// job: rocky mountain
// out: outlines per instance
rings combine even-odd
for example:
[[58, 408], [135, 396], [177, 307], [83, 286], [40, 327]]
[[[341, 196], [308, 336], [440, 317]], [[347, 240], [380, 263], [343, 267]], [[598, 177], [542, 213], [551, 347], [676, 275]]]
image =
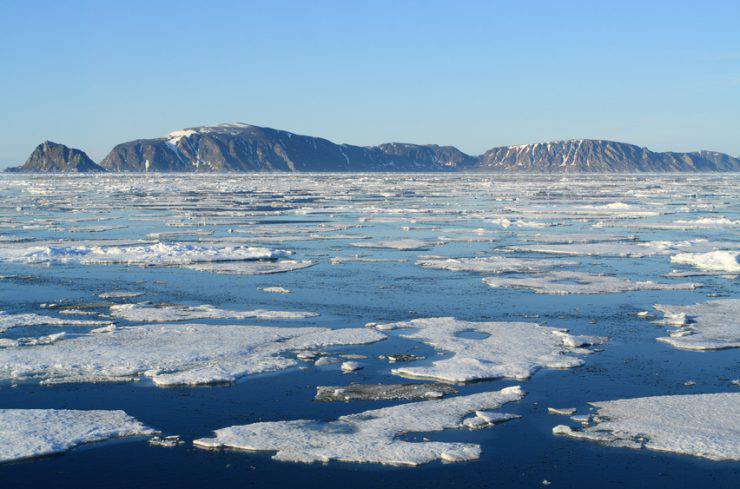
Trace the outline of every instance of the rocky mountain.
[[672, 152], [653, 152], [646, 148], [614, 141], [582, 139], [493, 148], [479, 156], [469, 155], [452, 146], [391, 143], [374, 146], [358, 146], [334, 143], [326, 139], [295, 134], [285, 131], [239, 123], [197, 127], [173, 132], [164, 137], [131, 141], [117, 145], [98, 166], [81, 151], [47, 141], [38, 147], [24, 165], [10, 170], [25, 172], [72, 172], [95, 171], [132, 172], [331, 172], [365, 171], [432, 172], [476, 171], [481, 172], [580, 173], [588, 172], [675, 172], [740, 171], [740, 159], [723, 153], [704, 151], [684, 153]]
[[669, 152], [654, 152], [639, 146], [611, 141], [599, 140], [569, 140], [555, 142], [493, 148], [479, 157], [476, 171], [533, 172], [558, 173], [609, 172], [663, 172], [740, 171], [740, 159], [725, 154], [705, 151], [685, 153]]
[[209, 172], [281, 171], [287, 172], [368, 171], [451, 171], [457, 169], [474, 167], [476, 159], [452, 147], [393, 143], [378, 146], [366, 147], [334, 143], [325, 139], [294, 134], [289, 132], [243, 124], [222, 124], [224, 125], [198, 127], [173, 132], [163, 138], [137, 140], [117, 145], [100, 164], [105, 168], [112, 171], [137, 172], [150, 171]]
[[22, 166], [7, 169], [7, 171], [13, 172], [36, 173], [57, 173], [61, 172], [68, 173], [99, 172], [106, 171], [89, 158], [86, 153], [78, 149], [70, 148], [62, 144], [55, 143], [50, 141], [46, 141], [36, 147], [36, 148]]

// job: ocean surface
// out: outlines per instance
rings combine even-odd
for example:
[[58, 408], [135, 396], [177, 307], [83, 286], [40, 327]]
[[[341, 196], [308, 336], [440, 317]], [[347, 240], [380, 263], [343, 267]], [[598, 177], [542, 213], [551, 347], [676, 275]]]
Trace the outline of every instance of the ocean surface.
[[[160, 387], [143, 375], [130, 382], [74, 382], [43, 384], [36, 378], [0, 378], [0, 409], [119, 409], [166, 435], [179, 435], [185, 443], [171, 448], [148, 445], [146, 438], [120, 439], [82, 445], [64, 453], [0, 464], [0, 484], [3, 488], [256, 487], [426, 487], [539, 487], [586, 488], [601, 487], [740, 488], [740, 462], [716, 461], [675, 453], [617, 447], [552, 435], [553, 426], [577, 422], [547, 412], [547, 407], [571, 407], [588, 414], [591, 402], [647, 396], [739, 392], [740, 356], [737, 349], [688, 351], [655, 340], [667, 336], [668, 326], [654, 324], [663, 317], [654, 304], [688, 305], [740, 297], [737, 274], [671, 262], [671, 257], [682, 252], [735, 251], [740, 247], [740, 174], [608, 175], [374, 174], [241, 174], [237, 175], [192, 175], [0, 176], [0, 309], [7, 314], [31, 313], [62, 318], [109, 320], [121, 329], [141, 324], [110, 316], [110, 305], [132, 303], [210, 305], [226, 310], [311, 311], [318, 316], [291, 320], [257, 319], [197, 319], [178, 323], [348, 328], [420, 318], [451, 317], [468, 321], [524, 321], [609, 338], [576, 369], [539, 369], [528, 379], [493, 379], [455, 385], [461, 396], [520, 384], [527, 396], [500, 409], [522, 417], [482, 430], [455, 429], [403, 435], [405, 439], [475, 443], [481, 447], [480, 459], [456, 463], [436, 462], [410, 467], [332, 461], [324, 464], [274, 461], [271, 452], [199, 449], [191, 443], [221, 428], [263, 421], [303, 419], [326, 420], [408, 401], [315, 402], [316, 386], [409, 382], [390, 371], [400, 365], [427, 365], [449, 353], [389, 330], [387, 339], [372, 344], [324, 348], [328, 355], [356, 355], [363, 369], [344, 374], [337, 364], [316, 366], [310, 361], [267, 373], [245, 375], [228, 384]], [[483, 277], [528, 277], [530, 273], [492, 273], [422, 267], [416, 261], [494, 256], [577, 263], [553, 268], [670, 284], [695, 283], [702, 286], [687, 290], [637, 290], [608, 293], [538, 293], [526, 287], [488, 287]], [[281, 273], [217, 273], [156, 254], [198, 249], [200, 264], [222, 263], [237, 246], [290, 252], [262, 260], [267, 270], [279, 260], [295, 260], [305, 267]], [[17, 339], [67, 332], [60, 344], [88, 334], [92, 327], [32, 325], [2, 331], [0, 338]], [[659, 252], [638, 256], [619, 247], [664, 241]], [[390, 364], [379, 355], [406, 353], [426, 357], [412, 364]], [[575, 254], [543, 253], [540, 249], [554, 244], [571, 247]], [[581, 254], [584, 244], [606, 243], [608, 252]], [[137, 297], [98, 297], [110, 292], [133, 292]], [[272, 293], [260, 289], [280, 286], [291, 293]], [[60, 343], [14, 348], [54, 349]], [[108, 261], [97, 258], [106, 249]]]

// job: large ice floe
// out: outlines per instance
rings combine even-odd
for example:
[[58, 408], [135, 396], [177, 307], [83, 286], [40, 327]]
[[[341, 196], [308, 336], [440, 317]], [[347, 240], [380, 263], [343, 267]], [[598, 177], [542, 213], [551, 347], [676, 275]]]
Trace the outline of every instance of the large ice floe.
[[455, 271], [465, 271], [485, 273], [508, 273], [512, 272], [529, 273], [534, 273], [546, 269], [559, 266], [568, 266], [577, 265], [577, 262], [569, 262], [554, 260], [548, 260], [494, 256], [492, 257], [456, 258], [432, 258], [419, 260], [415, 263], [424, 268]]
[[484, 283], [495, 288], [522, 288], [529, 289], [536, 293], [564, 295], [573, 294], [602, 294], [626, 292], [644, 290], [691, 290], [701, 286], [701, 284], [693, 283], [661, 283], [650, 281], [634, 281], [613, 276], [575, 271], [551, 271], [533, 276], [519, 277], [515, 276], [499, 277], [490, 277], [483, 279]]
[[449, 317], [415, 319], [410, 321], [377, 325], [376, 329], [385, 330], [406, 329], [413, 328], [413, 331], [400, 335], [406, 338], [421, 341], [441, 350], [451, 353], [452, 357], [435, 361], [425, 366], [405, 366], [391, 370], [393, 374], [413, 378], [426, 378], [449, 382], [464, 382], [505, 377], [525, 380], [541, 368], [565, 369], [582, 365], [584, 360], [575, 355], [592, 353], [585, 346], [603, 343], [607, 339], [600, 337], [571, 335], [561, 329], [541, 326], [535, 323], [517, 322], [468, 322]]
[[170, 304], [156, 304], [140, 303], [138, 304], [120, 304], [110, 306], [111, 315], [132, 322], [172, 322], [202, 319], [300, 319], [318, 316], [317, 313], [302, 311], [281, 311], [260, 309], [241, 311], [220, 309], [210, 305], [191, 306]]
[[396, 240], [369, 240], [365, 242], [355, 242], [351, 243], [351, 246], [361, 248], [379, 248], [401, 250], [407, 251], [416, 250], [424, 250], [429, 249], [432, 245], [426, 241], [414, 239], [400, 239]]
[[714, 350], [740, 347], [740, 299], [721, 299], [687, 306], [667, 305], [654, 305], [656, 309], [664, 314], [664, 319], [656, 322], [665, 325], [673, 326], [677, 329], [670, 330], [668, 337], [661, 337], [657, 340], [667, 343], [677, 348], [692, 350]]
[[720, 274], [740, 274], [740, 251], [734, 251], [718, 250], [705, 253], [681, 253], [671, 256], [671, 263], [690, 265], [695, 267], [700, 270]]
[[449, 462], [473, 460], [479, 458], [481, 450], [479, 445], [468, 443], [434, 442], [414, 442], [398, 439], [404, 433], [425, 433], [466, 426], [463, 419], [468, 413], [475, 413], [475, 418], [488, 415], [488, 425], [514, 417], [502, 415], [497, 419], [485, 410], [497, 409], [508, 402], [519, 400], [525, 395], [519, 386], [513, 386], [497, 391], [454, 397], [442, 400], [432, 400], [405, 404], [343, 416], [333, 421], [299, 420], [263, 422], [225, 428], [215, 431], [215, 437], [194, 440], [195, 446], [202, 448], [232, 448], [255, 451], [275, 451], [274, 460], [309, 463], [334, 461], [349, 462], [358, 462], [414, 466], [438, 460]]
[[0, 248], [0, 260], [27, 263], [128, 264], [146, 266], [174, 266], [208, 262], [218, 262], [268, 260], [288, 256], [289, 252], [282, 250], [271, 250], [266, 248], [242, 246], [203, 246], [191, 244], [158, 242], [153, 244], [101, 245], [57, 245], [26, 247], [17, 246]]
[[720, 242], [712, 242], [705, 239], [696, 239], [685, 241], [613, 242], [598, 242], [563, 244], [538, 244], [511, 246], [512, 250], [518, 251], [577, 256], [610, 256], [639, 258], [648, 256], [680, 252], [695, 253], [706, 253], [727, 246], [732, 246], [734, 243]]
[[40, 326], [97, 326], [110, 324], [110, 321], [88, 320], [82, 320], [67, 318], [59, 318], [40, 315], [32, 313], [10, 314], [0, 310], [0, 333], [19, 327]]
[[0, 349], [0, 380], [38, 380], [44, 383], [125, 381], [141, 377], [151, 378], [155, 385], [194, 385], [232, 382], [245, 375], [281, 370], [296, 365], [296, 360], [283, 355], [303, 350], [343, 345], [356, 345], [374, 342], [386, 338], [382, 333], [364, 328], [345, 329], [260, 327], [253, 326], [181, 324], [166, 324], [129, 327], [74, 338], [41, 347]]
[[599, 409], [592, 418], [594, 424], [577, 430], [562, 424], [552, 429], [554, 434], [603, 443], [612, 446], [680, 453], [715, 460], [740, 460], [740, 393], [718, 393], [711, 394], [660, 396], [618, 400], [590, 403]]
[[63, 452], [82, 444], [102, 441], [115, 438], [152, 435], [156, 432], [121, 411], [88, 410], [22, 409], [0, 409], [0, 463], [43, 456]]
[[313, 260], [261, 260], [259, 261], [237, 261], [215, 262], [202, 262], [186, 265], [185, 268], [203, 272], [209, 272], [230, 275], [263, 275], [289, 272], [308, 268], [315, 265], [317, 262]]

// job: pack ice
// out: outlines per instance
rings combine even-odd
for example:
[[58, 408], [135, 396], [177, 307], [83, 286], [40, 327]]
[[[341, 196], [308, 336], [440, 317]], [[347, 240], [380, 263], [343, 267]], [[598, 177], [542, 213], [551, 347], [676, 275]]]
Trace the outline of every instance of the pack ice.
[[673, 452], [716, 460], [740, 460], [740, 393], [719, 393], [711, 394], [659, 396], [590, 403], [598, 409], [593, 418], [593, 425], [580, 429], [559, 425], [553, 428], [553, 434], [604, 443], [610, 446]]
[[702, 285], [695, 283], [659, 283], [651, 281], [634, 281], [613, 276], [575, 271], [551, 271], [532, 276], [520, 277], [515, 276], [499, 277], [490, 277], [483, 279], [484, 283], [495, 288], [503, 287], [508, 288], [525, 288], [540, 294], [556, 294], [560, 295], [577, 294], [604, 294], [646, 290], [692, 290]]
[[[264, 422], [226, 428], [215, 431], [215, 437], [194, 440], [195, 446], [202, 448], [219, 448], [224, 447], [255, 451], [275, 451], [274, 460], [308, 463], [336, 461], [349, 462], [358, 462], [414, 466], [438, 460], [449, 462], [473, 460], [480, 457], [480, 446], [468, 443], [432, 442], [413, 442], [401, 440], [398, 436], [408, 433], [434, 432], [450, 428], [460, 428], [464, 426], [463, 418], [467, 414], [487, 410], [496, 409], [509, 402], [520, 400], [525, 395], [519, 386], [513, 386], [500, 390], [444, 399], [410, 403], [343, 416], [333, 421], [303, 420]], [[501, 421], [511, 416], [501, 416]]]
[[97, 326], [110, 324], [110, 321], [88, 320], [81, 320], [66, 318], [59, 318], [39, 315], [32, 313], [10, 314], [4, 311], [0, 311], [0, 334], [13, 328], [35, 326]]
[[542, 270], [558, 266], [564, 266], [577, 265], [577, 262], [570, 262], [554, 260], [544, 260], [494, 256], [492, 257], [458, 258], [434, 258], [418, 260], [416, 264], [424, 268], [455, 271], [467, 271], [485, 273], [508, 273], [512, 272], [529, 273], [534, 273]]
[[147, 427], [122, 411], [31, 409], [0, 409], [0, 462], [5, 462], [31, 458], [63, 452], [82, 444], [101, 441], [113, 438], [154, 435], [155, 431]]
[[65, 245], [25, 247], [0, 247], [0, 260], [27, 263], [127, 264], [146, 266], [175, 266], [206, 262], [217, 262], [267, 260], [285, 257], [290, 253], [283, 250], [271, 250], [266, 248], [242, 246], [203, 246], [192, 244], [158, 242], [153, 244], [101, 245]]
[[735, 251], [719, 250], [705, 253], [681, 253], [671, 256], [671, 263], [690, 265], [704, 271], [717, 273], [740, 274], [740, 251]]
[[668, 337], [661, 337], [657, 340], [667, 343], [677, 348], [692, 350], [714, 350], [740, 347], [740, 299], [722, 299], [688, 306], [668, 305], [654, 305], [656, 309], [664, 314], [664, 319], [657, 323], [676, 327], [678, 329], [671, 330]]
[[[603, 343], [607, 339], [600, 337], [571, 335], [561, 329], [541, 326], [535, 323], [517, 322], [468, 322], [449, 317], [416, 319], [410, 321], [377, 325], [376, 328], [383, 330], [408, 329], [412, 327], [414, 331], [400, 335], [406, 338], [421, 341], [434, 347], [451, 353], [452, 357], [432, 362], [429, 366], [405, 366], [391, 370], [394, 374], [407, 377], [432, 379], [449, 382], [464, 382], [505, 377], [525, 380], [541, 368], [554, 368], [561, 369], [579, 366], [585, 362], [574, 355], [591, 353], [585, 346]], [[481, 339], [465, 337], [465, 332], [476, 332]]]
[[308, 328], [290, 328], [228, 325], [168, 324], [120, 328], [107, 332], [86, 335], [39, 347], [0, 350], [0, 380], [38, 380], [45, 383], [74, 382], [97, 382], [131, 380], [138, 377], [150, 378], [157, 386], [178, 385], [195, 385], [232, 382], [245, 375], [280, 370], [296, 365], [296, 361], [283, 355], [296, 351], [341, 345], [358, 345], [378, 341], [386, 337], [381, 333], [363, 328], [346, 329]]
[[113, 317], [124, 319], [130, 322], [172, 322], [202, 319], [300, 319], [318, 316], [317, 313], [302, 311], [279, 311], [258, 309], [254, 310], [240, 311], [220, 309], [210, 305], [189, 306], [170, 304], [151, 304], [142, 303], [138, 304], [122, 304], [109, 306]]

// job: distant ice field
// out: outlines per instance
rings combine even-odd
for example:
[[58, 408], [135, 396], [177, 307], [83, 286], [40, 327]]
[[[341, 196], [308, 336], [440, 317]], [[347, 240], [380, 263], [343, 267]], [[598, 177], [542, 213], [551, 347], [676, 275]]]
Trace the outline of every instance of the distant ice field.
[[[586, 487], [740, 487], [740, 428], [734, 405], [740, 395], [740, 174], [583, 175], [376, 174], [107, 175], [0, 175], [0, 437], [3, 441], [0, 475], [3, 487], [245, 487], [379, 487], [541, 487]], [[316, 401], [317, 390], [331, 386], [335, 402]], [[416, 395], [398, 396], [400, 383], [409, 383]], [[367, 386], [373, 396], [345, 395]]]

